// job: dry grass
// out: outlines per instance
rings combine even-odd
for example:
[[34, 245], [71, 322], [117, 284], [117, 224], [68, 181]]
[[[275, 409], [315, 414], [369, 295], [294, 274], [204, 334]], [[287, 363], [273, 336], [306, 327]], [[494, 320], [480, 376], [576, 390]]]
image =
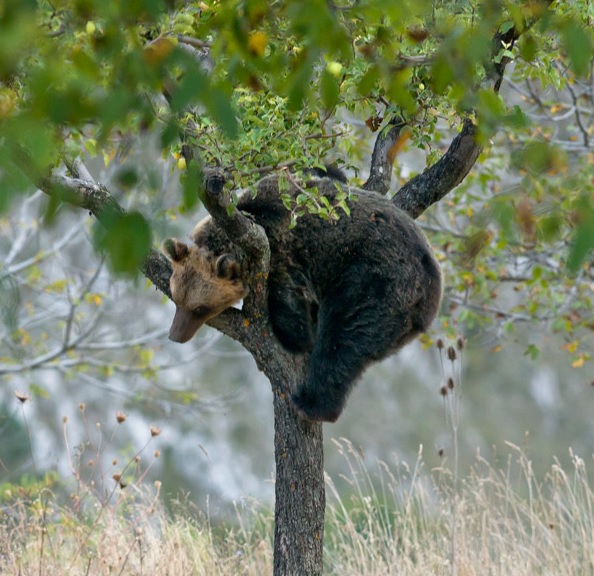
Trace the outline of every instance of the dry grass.
[[[473, 471], [468, 477], [459, 479], [456, 499], [452, 493], [453, 479], [450, 470], [440, 469], [429, 475], [422, 472], [421, 453], [414, 469], [402, 463], [382, 466], [378, 481], [371, 478], [362, 459], [349, 443], [342, 441], [339, 446], [350, 462], [353, 494], [345, 503], [329, 481], [331, 501], [328, 515], [329, 529], [326, 560], [329, 574], [377, 576], [389, 574], [410, 575], [445, 574], [472, 575], [499, 574], [509, 576], [532, 575], [594, 575], [594, 496], [588, 480], [584, 461], [572, 454], [573, 469], [567, 472], [555, 463], [542, 483], [533, 474], [530, 462], [518, 447], [509, 444], [512, 453], [504, 470], [495, 469], [479, 455]], [[451, 546], [454, 528], [456, 536], [455, 565], [452, 566]], [[457, 526], [452, 526], [452, 508], [457, 505]]]
[[[56, 508], [47, 500], [42, 507], [39, 502], [26, 503], [18, 500], [3, 508], [0, 530], [0, 573], [4, 575], [26, 575], [69, 576], [73, 574], [84, 575], [231, 575], [242, 574], [258, 576], [266, 573], [272, 563], [270, 545], [259, 546], [251, 534], [228, 532], [226, 540], [216, 543], [207, 522], [200, 523], [185, 516], [170, 517], [146, 492], [120, 499], [116, 505], [103, 508], [99, 520], [92, 516], [86, 518], [67, 507]], [[255, 542], [246, 554], [243, 547], [246, 541]]]
[[[362, 458], [347, 440], [336, 442], [351, 470], [344, 480], [350, 485], [349, 496], [342, 496], [329, 478], [325, 562], [327, 575], [356, 576], [451, 574], [552, 575], [588, 575], [594, 573], [594, 500], [583, 461], [574, 455], [571, 471], [554, 464], [544, 482], [537, 482], [528, 459], [518, 448], [511, 446], [511, 456], [504, 470], [495, 469], [479, 456], [472, 474], [457, 481], [457, 499], [452, 498], [453, 474], [445, 468], [428, 473], [423, 469], [421, 454], [413, 468], [397, 461], [381, 464], [378, 473], [371, 474]], [[272, 574], [272, 518], [250, 506], [238, 513], [237, 527], [221, 532], [212, 530], [206, 517], [199, 521], [182, 514], [171, 517], [161, 508], [158, 489], [146, 490], [133, 483], [117, 491], [108, 501], [99, 499], [93, 486], [78, 486], [75, 496], [66, 504], [58, 505], [59, 497], [47, 489], [38, 489], [36, 497], [25, 491], [4, 495], [0, 511], [0, 573], [4, 575], [180, 575], [223, 576]], [[452, 557], [452, 505], [457, 505], [456, 554]]]
[[[335, 576], [497, 575], [508, 576], [594, 575], [594, 494], [588, 480], [585, 462], [573, 453], [570, 471], [555, 463], [541, 482], [535, 477], [529, 460], [523, 451], [510, 443], [508, 460], [503, 468], [495, 467], [479, 455], [469, 476], [459, 477], [457, 463], [428, 472], [424, 468], [421, 449], [413, 468], [396, 459], [389, 463], [381, 462], [374, 473], [347, 439], [334, 442], [348, 465], [349, 473], [339, 478], [341, 489], [328, 477], [324, 574]], [[112, 432], [105, 437], [102, 426], [90, 427], [83, 404], [79, 415], [86, 435], [72, 450], [67, 420], [63, 419], [65, 448], [72, 475], [67, 481], [51, 474], [40, 480], [33, 465], [34, 480], [23, 478], [19, 485], [0, 486], [0, 574], [19, 576], [123, 575], [146, 576], [264, 576], [272, 572], [273, 515], [252, 503], [237, 509], [233, 528], [213, 530], [206, 515], [188, 515], [188, 502], [178, 506], [182, 513], [170, 515], [162, 507], [159, 482], [149, 488], [144, 481], [154, 459], [142, 463], [160, 429], [151, 426], [145, 444], [133, 454], [120, 459], [107, 456], [109, 447], [127, 415], [117, 412]], [[444, 399], [455, 443], [458, 423], [459, 385], [447, 384]], [[29, 398], [16, 394], [23, 407]], [[23, 408], [25, 426], [30, 428]]]

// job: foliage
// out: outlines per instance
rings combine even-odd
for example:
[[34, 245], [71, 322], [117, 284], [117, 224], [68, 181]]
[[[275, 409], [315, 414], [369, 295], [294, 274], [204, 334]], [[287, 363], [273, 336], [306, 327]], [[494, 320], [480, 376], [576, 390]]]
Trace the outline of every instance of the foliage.
[[[183, 186], [177, 208], [185, 211], [195, 206], [201, 165], [223, 166], [234, 188], [251, 186], [265, 172], [279, 168], [304, 169], [333, 159], [359, 171], [364, 140], [352, 130], [350, 118], [364, 118], [373, 130], [397, 113], [407, 119], [408, 150], [422, 149], [429, 164], [439, 157], [445, 133], [463, 114], [475, 115], [486, 144], [482, 164], [433, 217], [441, 233], [433, 238], [443, 251], [452, 307], [469, 303], [451, 325], [461, 322], [470, 330], [490, 324], [509, 333], [517, 320], [536, 319], [565, 334], [570, 345], [592, 330], [587, 315], [591, 300], [591, 255], [594, 244], [594, 203], [589, 171], [594, 158], [590, 152], [594, 104], [590, 93], [593, 7], [587, 0], [555, 2], [550, 10], [538, 2], [448, 2], [371, 0], [356, 2], [238, 0], [185, 3], [168, 0], [139, 0], [135, 2], [53, 1], [9, 3], [1, 13], [0, 70], [0, 212], [5, 211], [15, 197], [57, 167], [73, 168], [75, 158], [119, 166], [111, 186], [129, 196], [145, 183], [137, 166], [127, 160], [134, 142], [148, 134], [158, 134], [160, 153], [175, 158]], [[150, 222], [136, 210], [117, 225], [109, 237], [97, 235], [96, 248], [106, 253], [114, 272], [133, 274], [151, 242]], [[514, 26], [524, 30], [517, 47], [501, 45], [494, 63], [513, 58], [513, 75], [502, 98], [483, 82], [490, 69], [491, 39], [497, 30], [504, 33]], [[524, 298], [515, 306], [497, 298], [509, 285]], [[579, 365], [591, 357], [580, 344], [571, 347], [573, 361]], [[153, 198], [159, 189], [144, 186], [143, 195]], [[308, 197], [303, 206], [316, 209], [316, 200]], [[319, 213], [341, 214], [318, 204]], [[56, 208], [55, 199], [47, 205], [51, 214]], [[193, 151], [186, 160], [183, 145]]]

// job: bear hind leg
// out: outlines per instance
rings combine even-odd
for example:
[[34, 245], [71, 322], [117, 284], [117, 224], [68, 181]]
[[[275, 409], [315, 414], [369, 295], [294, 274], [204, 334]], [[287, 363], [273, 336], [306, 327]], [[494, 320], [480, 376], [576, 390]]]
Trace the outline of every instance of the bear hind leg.
[[372, 309], [367, 311], [359, 309], [351, 318], [342, 316], [338, 318], [326, 317], [321, 320], [317, 339], [310, 358], [307, 381], [293, 394], [291, 399], [295, 409], [302, 418], [314, 421], [335, 422], [344, 409], [347, 399], [356, 381], [371, 362], [382, 359], [395, 349], [395, 343], [405, 341], [412, 337], [413, 331], [409, 315], [378, 319], [377, 312]]

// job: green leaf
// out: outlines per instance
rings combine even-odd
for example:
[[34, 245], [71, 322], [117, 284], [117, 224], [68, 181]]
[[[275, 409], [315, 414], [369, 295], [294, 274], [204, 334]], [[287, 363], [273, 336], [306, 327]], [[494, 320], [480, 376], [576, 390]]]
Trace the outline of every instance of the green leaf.
[[511, 158], [516, 167], [523, 168], [534, 174], [539, 174], [550, 169], [558, 169], [566, 165], [567, 160], [565, 152], [561, 149], [541, 141], [533, 141], [527, 143], [525, 147]]
[[321, 91], [322, 101], [325, 108], [330, 109], [335, 107], [339, 100], [340, 89], [339, 86], [339, 79], [338, 79], [326, 70], [323, 70], [321, 77]]
[[218, 89], [213, 89], [205, 100], [205, 104], [209, 113], [210, 113], [225, 135], [232, 139], [238, 138], [238, 125], [234, 111], [226, 94]]
[[524, 355], [528, 356], [533, 360], [537, 360], [539, 356], [540, 352], [540, 351], [539, 347], [533, 344], [529, 344], [526, 349], [524, 353]]
[[184, 211], [190, 210], [196, 206], [201, 188], [203, 179], [199, 164], [194, 160], [192, 160], [187, 167], [187, 169], [182, 178], [182, 206]]
[[51, 396], [50, 395], [46, 389], [39, 385], [32, 382], [29, 386], [29, 391], [32, 397], [37, 398], [48, 398]]
[[208, 85], [208, 81], [205, 75], [194, 66], [194, 68], [189, 68], [180, 80], [171, 100], [171, 109], [176, 112], [182, 111], [188, 104], [193, 103], [199, 100], [204, 101], [207, 91]]
[[105, 252], [111, 269], [114, 273], [126, 276], [136, 276], [139, 268], [144, 261], [151, 247], [152, 237], [150, 226], [143, 216], [136, 211], [119, 215], [114, 215], [112, 220], [106, 228], [98, 224], [95, 229], [94, 240], [97, 247]]
[[369, 66], [369, 68], [361, 78], [358, 83], [357, 88], [358, 92], [363, 96], [367, 96], [373, 91], [376, 86], [379, 79], [380, 75], [379, 71], [376, 65]]
[[594, 207], [590, 199], [583, 195], [576, 204], [575, 212], [575, 216], [578, 220], [578, 224], [573, 237], [567, 260], [567, 269], [569, 273], [574, 274], [579, 270], [589, 253], [594, 250]]
[[454, 75], [451, 63], [442, 54], [438, 54], [435, 59], [432, 65], [431, 81], [433, 89], [436, 94], [444, 94], [449, 86], [454, 80]]
[[575, 74], [579, 76], [585, 75], [588, 72], [593, 53], [593, 46], [591, 33], [583, 27], [575, 22], [571, 22], [562, 28], [562, 38], [563, 44], [569, 58], [571, 67]]

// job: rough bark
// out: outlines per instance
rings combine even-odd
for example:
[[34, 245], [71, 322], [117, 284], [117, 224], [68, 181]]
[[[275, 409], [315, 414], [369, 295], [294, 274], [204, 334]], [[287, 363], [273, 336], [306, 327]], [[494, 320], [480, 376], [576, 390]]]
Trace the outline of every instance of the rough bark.
[[390, 187], [393, 164], [397, 149], [397, 144], [400, 137], [402, 128], [406, 126], [405, 120], [398, 116], [391, 121], [377, 136], [372, 155], [369, 179], [362, 185], [362, 189], [374, 191], [384, 195], [388, 192]]
[[259, 367], [271, 382], [274, 400], [276, 482], [275, 487], [275, 525], [274, 574], [286, 576], [322, 575], [324, 517], [325, 513], [325, 490], [323, 470], [323, 446], [322, 425], [303, 421], [290, 406], [288, 400], [292, 391], [306, 379], [307, 355], [289, 355], [280, 346], [269, 331], [266, 282], [270, 255], [268, 241], [264, 230], [237, 210], [228, 210], [230, 199], [223, 187], [224, 179], [219, 171], [205, 174], [205, 188], [204, 203], [212, 217], [226, 232], [230, 240], [250, 255], [250, 293], [244, 302], [243, 314], [250, 328], [241, 342], [253, 355]]
[[286, 576], [317, 576], [322, 574], [325, 507], [324, 465], [322, 423], [308, 423], [297, 417], [286, 401], [289, 391], [305, 380], [306, 364], [302, 362], [283, 377], [269, 375], [274, 393], [276, 483], [275, 488], [275, 525], [274, 574]]
[[446, 195], [464, 179], [476, 161], [481, 151], [481, 147], [476, 138], [477, 128], [470, 119], [464, 121], [462, 130], [453, 140], [448, 150], [440, 160], [402, 186], [393, 199], [395, 205], [405, 211], [413, 218], [420, 216], [428, 207], [437, 202]]

